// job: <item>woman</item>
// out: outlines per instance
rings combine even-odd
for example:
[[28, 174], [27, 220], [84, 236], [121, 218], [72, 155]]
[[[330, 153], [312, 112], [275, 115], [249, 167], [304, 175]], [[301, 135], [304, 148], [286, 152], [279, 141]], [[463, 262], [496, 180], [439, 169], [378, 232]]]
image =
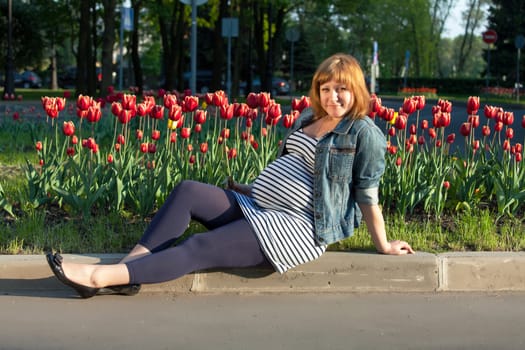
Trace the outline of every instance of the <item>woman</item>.
[[[192, 181], [182, 181], [172, 192], [138, 243], [122, 261], [113, 265], [76, 264], [63, 262], [60, 255], [48, 253], [48, 263], [59, 280], [73, 288], [84, 298], [107, 293], [135, 294], [143, 283], [156, 283], [175, 279], [193, 271], [210, 268], [246, 267], [269, 263], [280, 273], [321, 256], [329, 244], [350, 236], [363, 217], [378, 253], [401, 255], [415, 252], [406, 241], [387, 241], [384, 221], [378, 202], [378, 186], [385, 167], [384, 156], [386, 145], [384, 135], [367, 115], [370, 98], [360, 66], [353, 57], [345, 54], [335, 54], [320, 64], [312, 80], [310, 98], [312, 106], [299, 117], [283, 141], [276, 160], [268, 165], [251, 185], [230, 182], [226, 190], [213, 186]], [[177, 245], [172, 245], [183, 234], [191, 219], [201, 222], [209, 231], [194, 235]]]

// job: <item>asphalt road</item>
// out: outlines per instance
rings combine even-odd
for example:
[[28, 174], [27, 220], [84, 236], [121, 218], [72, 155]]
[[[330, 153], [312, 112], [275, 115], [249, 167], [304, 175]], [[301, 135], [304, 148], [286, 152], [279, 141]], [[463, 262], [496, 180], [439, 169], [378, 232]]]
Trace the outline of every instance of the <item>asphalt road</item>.
[[85, 300], [77, 299], [63, 293], [49, 295], [0, 295], [0, 349], [200, 349], [245, 349], [249, 350], [290, 349], [496, 349], [525, 349], [525, 335], [523, 323], [525, 312], [525, 293], [481, 294], [416, 293], [398, 294], [291, 294], [269, 295], [142, 295], [133, 297], [105, 296]]

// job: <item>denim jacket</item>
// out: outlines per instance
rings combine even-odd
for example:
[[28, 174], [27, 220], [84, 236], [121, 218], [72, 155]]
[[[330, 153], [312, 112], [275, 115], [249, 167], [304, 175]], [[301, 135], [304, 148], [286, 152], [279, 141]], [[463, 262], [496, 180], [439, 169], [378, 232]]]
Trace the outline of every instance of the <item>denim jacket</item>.
[[[313, 191], [315, 238], [318, 244], [329, 244], [351, 236], [360, 223], [362, 215], [357, 203], [373, 205], [378, 203], [378, 191], [380, 180], [385, 168], [385, 160], [386, 142], [384, 134], [369, 117], [359, 119], [344, 118], [333, 131], [320, 138], [316, 147], [314, 168]], [[278, 156], [284, 155], [285, 151], [284, 146], [290, 134], [312, 122], [313, 111], [307, 108], [299, 117], [286, 135], [278, 152]]]

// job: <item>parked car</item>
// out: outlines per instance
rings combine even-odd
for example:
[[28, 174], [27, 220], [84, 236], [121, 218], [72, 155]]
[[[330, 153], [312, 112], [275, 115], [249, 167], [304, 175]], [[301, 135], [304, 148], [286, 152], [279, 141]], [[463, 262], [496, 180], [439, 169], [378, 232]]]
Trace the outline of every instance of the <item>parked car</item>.
[[[58, 83], [61, 88], [66, 89], [72, 89], [76, 87], [77, 66], [70, 66], [65, 69], [63, 73], [58, 76]], [[102, 80], [102, 76], [101, 67], [96, 67], [97, 82], [97, 86], [99, 86]]]
[[[290, 84], [285, 79], [278, 77], [272, 77], [272, 85], [270, 93], [274, 96], [281, 95], [288, 95], [290, 92]], [[260, 78], [257, 77], [252, 80], [252, 87], [251, 91], [247, 91], [247, 83], [244, 81], [240, 83], [240, 91], [239, 91], [241, 95], [245, 95], [250, 92], [261, 92], [262, 90]]]
[[32, 71], [25, 71], [21, 73], [15, 72], [14, 77], [14, 83], [15, 87], [28, 88], [41, 88], [42, 86], [42, 80], [39, 75]]

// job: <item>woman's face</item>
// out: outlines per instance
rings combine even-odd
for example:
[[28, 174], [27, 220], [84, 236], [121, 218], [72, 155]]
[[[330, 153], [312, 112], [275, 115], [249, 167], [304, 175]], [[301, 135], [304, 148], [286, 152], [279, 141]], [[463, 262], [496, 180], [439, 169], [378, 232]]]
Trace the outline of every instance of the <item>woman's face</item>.
[[330, 117], [340, 118], [347, 114], [353, 103], [353, 97], [349, 89], [345, 84], [332, 80], [320, 85], [320, 99], [322, 107]]

